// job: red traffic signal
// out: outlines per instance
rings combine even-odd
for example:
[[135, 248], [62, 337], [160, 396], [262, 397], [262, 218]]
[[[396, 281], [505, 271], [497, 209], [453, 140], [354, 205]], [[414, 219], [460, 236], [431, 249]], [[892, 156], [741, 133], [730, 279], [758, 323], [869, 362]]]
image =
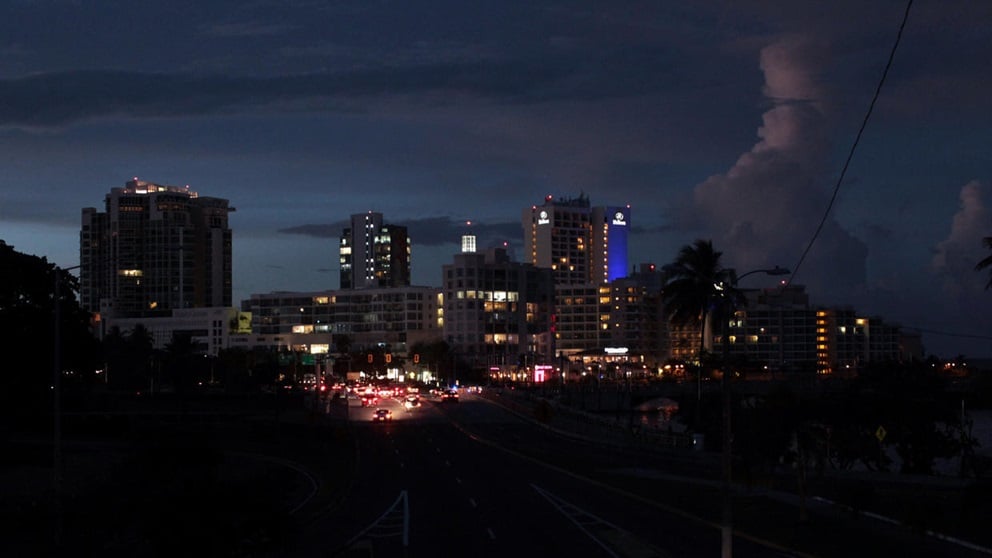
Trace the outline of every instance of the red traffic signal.
[[370, 352], [367, 356], [367, 362], [369, 363], [373, 363], [374, 359], [374, 355], [371, 353]]

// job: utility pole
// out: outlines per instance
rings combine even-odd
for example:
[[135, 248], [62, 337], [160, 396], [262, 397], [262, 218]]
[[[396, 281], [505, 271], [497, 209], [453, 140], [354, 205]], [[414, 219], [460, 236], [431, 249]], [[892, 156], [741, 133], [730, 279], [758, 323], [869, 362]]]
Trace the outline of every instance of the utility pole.
[[736, 307], [737, 287], [740, 280], [748, 275], [759, 273], [774, 276], [790, 274], [790, 270], [776, 266], [770, 269], [756, 269], [738, 276], [734, 273], [730, 274], [730, 291], [725, 290], [722, 283], [714, 286], [723, 298], [721, 306], [721, 336], [723, 368], [722, 381], [723, 432], [722, 451], [722, 489], [721, 554], [722, 558], [731, 558], [733, 553], [733, 500], [732, 467], [732, 424], [731, 420], [732, 400], [731, 383], [733, 376], [730, 364], [729, 323], [731, 318], [736, 317]]
[[53, 508], [54, 526], [53, 539], [56, 548], [60, 548], [62, 543], [63, 520], [62, 499], [64, 464], [62, 452], [62, 423], [61, 386], [62, 375], [61, 350], [61, 276], [63, 272], [79, 269], [80, 265], [65, 268], [53, 267], [54, 276], [53, 287], [53, 315], [54, 319], [53, 340], [53, 496]]

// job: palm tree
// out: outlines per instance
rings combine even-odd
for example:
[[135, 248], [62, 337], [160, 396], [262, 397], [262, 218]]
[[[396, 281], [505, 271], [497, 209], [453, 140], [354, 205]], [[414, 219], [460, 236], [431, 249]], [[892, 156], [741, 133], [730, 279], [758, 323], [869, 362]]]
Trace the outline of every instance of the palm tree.
[[705, 330], [708, 320], [729, 288], [736, 284], [735, 271], [731, 268], [723, 268], [720, 262], [722, 253], [713, 249], [712, 241], [699, 239], [691, 245], [683, 246], [674, 262], [664, 267], [665, 281], [662, 297], [669, 320], [674, 325], [683, 327], [697, 324], [700, 329], [700, 359], [705, 347]]
[[681, 327], [698, 326], [700, 334], [697, 375], [697, 416], [701, 395], [701, 366], [706, 344], [706, 328], [708, 320], [714, 318], [714, 310], [728, 306], [724, 303], [736, 284], [736, 274], [733, 269], [721, 267], [720, 259], [723, 252], [715, 251], [710, 240], [697, 239], [692, 245], [683, 246], [674, 262], [664, 267], [665, 275], [665, 283], [662, 292], [662, 299], [670, 323]]
[[[992, 268], [992, 255], [989, 255], [977, 263], [975, 267], [976, 272], [988, 268]], [[992, 237], [983, 237], [982, 243], [986, 249], [992, 250]], [[984, 288], [988, 289], [992, 288], [992, 273], [990, 273], [990, 277], [988, 282]]]

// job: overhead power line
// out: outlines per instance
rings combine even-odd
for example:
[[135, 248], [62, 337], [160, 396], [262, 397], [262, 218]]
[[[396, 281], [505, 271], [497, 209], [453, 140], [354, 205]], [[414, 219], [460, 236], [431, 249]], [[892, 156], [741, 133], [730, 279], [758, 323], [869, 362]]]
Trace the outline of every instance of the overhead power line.
[[986, 335], [971, 334], [951, 332], [917, 327], [913, 326], [904, 326], [903, 329], [914, 330], [922, 333], [926, 333], [943, 336], [959, 338], [968, 338], [973, 339], [988, 340], [992, 341], [992, 336]]
[[784, 286], [787, 286], [793, 282], [799, 270], [820, 233], [831, 211], [837, 197], [839, 190], [864, 131], [875, 106], [892, 63], [906, 25], [913, 1], [909, 0], [906, 6], [903, 18], [886, 64], [867, 111], [841, 171], [826, 209], [814, 233], [798, 261], [792, 268], [792, 274]]

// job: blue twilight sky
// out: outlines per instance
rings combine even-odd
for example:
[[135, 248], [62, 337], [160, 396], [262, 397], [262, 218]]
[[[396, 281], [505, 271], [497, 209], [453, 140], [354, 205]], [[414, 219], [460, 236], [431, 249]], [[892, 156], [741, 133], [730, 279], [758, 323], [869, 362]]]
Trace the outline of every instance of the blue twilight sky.
[[[80, 209], [102, 206], [105, 193], [134, 176], [231, 200], [236, 302], [254, 293], [338, 288], [336, 241], [349, 214], [373, 210], [411, 230], [416, 285], [440, 285], [440, 265], [451, 260], [466, 220], [472, 220], [482, 246], [507, 241], [520, 250], [522, 210], [545, 198], [587, 195], [594, 205], [632, 205], [631, 261], [665, 264], [695, 238], [711, 238], [729, 265], [744, 271], [773, 264], [791, 268], [817, 304], [844, 304], [921, 331], [928, 353], [992, 357], [992, 295], [974, 264], [989, 253], [980, 243], [992, 228], [992, 2], [976, 0], [915, 0], [891, 69], [828, 217], [807, 254], [897, 37], [907, 3], [889, 0], [668, 2], [499, 1], [403, 1], [103, 2], [6, 0], [0, 3], [0, 240], [64, 266], [77, 265]], [[741, 286], [770, 286], [772, 278], [752, 274]]]

